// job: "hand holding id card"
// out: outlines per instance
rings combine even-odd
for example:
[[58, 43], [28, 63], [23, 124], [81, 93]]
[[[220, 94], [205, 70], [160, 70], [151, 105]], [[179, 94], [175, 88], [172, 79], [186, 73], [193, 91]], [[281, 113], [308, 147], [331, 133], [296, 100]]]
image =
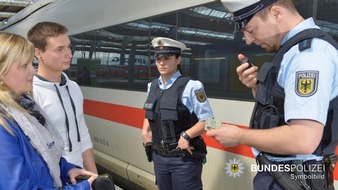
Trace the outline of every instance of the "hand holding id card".
[[207, 118], [205, 124], [205, 130], [209, 130], [218, 128], [222, 126], [224, 124], [220, 121], [218, 121], [211, 118]]

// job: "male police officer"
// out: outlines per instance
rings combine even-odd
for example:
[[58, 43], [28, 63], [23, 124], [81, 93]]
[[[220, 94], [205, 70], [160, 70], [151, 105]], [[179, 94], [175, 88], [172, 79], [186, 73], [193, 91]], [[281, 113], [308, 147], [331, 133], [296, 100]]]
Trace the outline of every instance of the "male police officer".
[[[305, 19], [298, 13], [291, 0], [221, 0], [227, 10], [233, 13], [233, 19], [236, 24], [236, 30], [243, 32], [248, 46], [253, 43], [270, 52], [277, 52], [271, 63], [264, 64], [258, 74], [258, 68], [254, 66], [248, 69], [248, 63], [243, 64], [236, 69], [242, 83], [252, 89], [256, 102], [249, 130], [227, 125], [215, 130], [208, 131], [207, 135], [212, 137], [225, 146], [235, 146], [239, 144], [247, 145], [252, 147], [260, 166], [275, 164], [280, 167], [280, 171], [274, 172], [268, 170], [257, 173], [254, 180], [254, 189], [334, 189], [332, 172], [335, 164], [335, 150], [338, 139], [338, 60], [337, 43], [321, 31], [312, 18]], [[245, 56], [239, 53], [238, 58], [241, 62]]]
[[[152, 44], [155, 49], [156, 65], [160, 74], [159, 78], [148, 84], [148, 97], [144, 106], [146, 113], [142, 131], [143, 143], [146, 144], [152, 141], [154, 153], [152, 155], [157, 183], [159, 190], [203, 190], [201, 178], [202, 168], [202, 164], [207, 152], [205, 144], [201, 136], [204, 131], [205, 121], [207, 117], [214, 117], [207, 99], [203, 86], [201, 82], [181, 75], [180, 64], [182, 60], [181, 51], [186, 49], [186, 45], [178, 41], [163, 37], [159, 37], [152, 40]], [[151, 157], [147, 159], [151, 162]]]

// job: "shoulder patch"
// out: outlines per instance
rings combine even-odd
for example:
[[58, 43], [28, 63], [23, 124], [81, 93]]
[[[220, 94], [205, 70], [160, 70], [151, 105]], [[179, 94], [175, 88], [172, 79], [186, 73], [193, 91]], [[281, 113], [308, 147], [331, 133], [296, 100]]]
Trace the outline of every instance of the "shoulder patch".
[[296, 94], [302, 97], [307, 97], [311, 96], [316, 93], [318, 85], [318, 80], [319, 72], [317, 71], [298, 71], [300, 72], [296, 72], [296, 79], [295, 88]]
[[198, 101], [201, 103], [202, 103], [206, 101], [206, 96], [205, 91], [201, 88], [194, 91], [194, 92]]

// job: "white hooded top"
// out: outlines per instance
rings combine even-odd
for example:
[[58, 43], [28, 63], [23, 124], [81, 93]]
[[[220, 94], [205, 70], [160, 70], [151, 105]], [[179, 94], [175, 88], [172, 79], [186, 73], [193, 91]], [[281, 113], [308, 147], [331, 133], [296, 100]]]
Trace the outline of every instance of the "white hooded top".
[[[48, 117], [49, 117], [52, 124], [58, 131], [62, 137], [65, 147], [63, 154], [67, 161], [83, 168], [83, 162], [82, 153], [93, 146], [86, 123], [85, 122], [83, 111], [83, 95], [81, 90], [77, 83], [69, 79], [65, 73], [62, 73], [64, 81], [60, 83], [55, 83], [47, 81], [40, 77], [34, 76], [33, 83], [33, 95], [36, 102], [45, 112]], [[67, 130], [67, 122], [65, 112], [66, 112], [69, 124], [69, 134]], [[80, 135], [80, 142], [78, 142], [78, 131]], [[62, 103], [59, 97], [58, 92], [59, 92], [62, 99]], [[73, 101], [75, 109], [71, 106]], [[74, 111], [76, 111], [76, 119], [74, 116]], [[77, 131], [76, 121], [78, 124], [78, 129]], [[69, 139], [73, 145], [70, 146]], [[69, 150], [72, 146], [72, 151]]]

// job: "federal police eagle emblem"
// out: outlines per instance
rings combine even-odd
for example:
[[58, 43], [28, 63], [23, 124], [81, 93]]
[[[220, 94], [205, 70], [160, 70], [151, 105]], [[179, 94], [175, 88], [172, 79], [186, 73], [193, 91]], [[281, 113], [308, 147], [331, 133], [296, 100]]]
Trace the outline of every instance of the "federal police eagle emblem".
[[317, 91], [318, 83], [318, 78], [319, 72], [317, 71], [298, 71], [300, 72], [296, 72], [296, 85], [295, 90], [298, 95], [304, 97], [308, 97], [313, 95]]
[[202, 88], [194, 91], [196, 96], [197, 100], [201, 103], [206, 101], [206, 95], [203, 89]]
[[235, 158], [230, 160], [229, 161], [226, 165], [225, 169], [227, 174], [231, 177], [237, 178], [235, 177], [240, 177], [241, 174], [243, 174], [243, 172], [245, 168], [244, 169], [244, 164], [239, 160]]
[[239, 165], [237, 164], [231, 164], [231, 170], [233, 173], [237, 173], [239, 169]]

